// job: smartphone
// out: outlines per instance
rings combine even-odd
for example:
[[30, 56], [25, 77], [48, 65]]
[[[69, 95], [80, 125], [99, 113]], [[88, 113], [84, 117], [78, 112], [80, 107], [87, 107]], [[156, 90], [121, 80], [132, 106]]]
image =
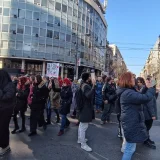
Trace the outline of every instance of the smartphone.
[[151, 80], [151, 85], [152, 87], [156, 85], [156, 81], [155, 80]]

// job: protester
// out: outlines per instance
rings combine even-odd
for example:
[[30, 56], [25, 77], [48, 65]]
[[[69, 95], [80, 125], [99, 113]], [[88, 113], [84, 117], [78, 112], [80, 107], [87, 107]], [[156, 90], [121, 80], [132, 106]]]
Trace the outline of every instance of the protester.
[[30, 134], [27, 136], [33, 136], [37, 134], [36, 130], [37, 128], [37, 124], [39, 123], [40, 128], [42, 125], [45, 131], [46, 127], [46, 124], [44, 118], [44, 112], [46, 100], [48, 97], [49, 90], [48, 89], [45, 84], [42, 80], [42, 77], [39, 75], [38, 74], [35, 78], [35, 86], [33, 88], [33, 93], [34, 94], [30, 95], [32, 99], [32, 102], [30, 106], [31, 110], [30, 121]]
[[96, 83], [95, 98], [96, 112], [97, 113], [101, 112], [100, 111], [100, 109], [102, 105], [103, 100], [102, 93], [103, 84], [101, 76], [100, 78], [99, 76]]
[[[25, 123], [25, 113], [27, 109], [27, 100], [29, 93], [29, 84], [27, 82], [27, 78], [25, 77], [21, 77], [20, 79], [19, 77], [18, 87], [17, 85], [16, 100], [16, 104], [14, 110], [14, 116], [13, 118], [15, 127], [13, 131], [10, 133], [14, 134], [18, 131], [20, 132], [24, 132], [26, 130]], [[22, 127], [19, 131], [18, 119], [17, 121], [17, 116], [19, 112], [20, 112], [20, 113], [22, 120]]]
[[105, 88], [103, 92], [103, 94], [104, 108], [101, 118], [101, 124], [105, 124], [107, 122], [105, 121], [110, 122], [110, 118], [112, 111], [113, 113], [114, 107], [114, 103], [116, 99], [117, 95], [116, 97], [116, 86], [114, 82], [113, 84], [113, 79], [110, 77], [108, 77], [106, 85], [107, 86], [103, 88]]
[[148, 89], [146, 93], [144, 94], [138, 93], [134, 88], [135, 84], [135, 80], [133, 74], [130, 72], [126, 72], [120, 76], [118, 83], [119, 88], [117, 89], [117, 93], [120, 97], [121, 111], [121, 116], [122, 126], [124, 133], [125, 140], [126, 140], [124, 149], [124, 153], [122, 159], [123, 160], [131, 160], [131, 158], [136, 149], [136, 143], [142, 143], [146, 140], [148, 139], [147, 129], [146, 128], [144, 120], [143, 108], [141, 104], [144, 104], [148, 102], [154, 97], [155, 93], [155, 89], [151, 87], [151, 83], [147, 80], [146, 86]]
[[9, 140], [9, 125], [11, 117], [13, 112], [13, 108], [15, 105], [15, 100], [16, 88], [14, 84], [13, 84], [9, 75], [5, 70], [1, 69], [0, 70], [0, 156], [1, 156], [10, 151]]
[[63, 81], [63, 84], [62, 88], [57, 88], [56, 89], [55, 84], [56, 83], [52, 82], [52, 87], [53, 91], [58, 92], [60, 92], [61, 101], [60, 108], [60, 113], [62, 117], [61, 123], [60, 130], [58, 134], [58, 136], [60, 136], [64, 134], [64, 129], [69, 127], [70, 123], [70, 122], [67, 118], [67, 114], [70, 113], [70, 109], [72, 101], [73, 94], [71, 88], [71, 81], [67, 78], [66, 77]]
[[86, 132], [88, 128], [89, 123], [92, 121], [93, 117], [93, 108], [94, 110], [93, 102], [95, 91], [96, 81], [94, 80], [92, 80], [92, 87], [91, 84], [91, 77], [90, 73], [83, 73], [82, 75], [82, 79], [83, 81], [81, 85], [80, 86], [82, 90], [83, 96], [83, 100], [80, 99], [79, 101], [83, 101], [84, 104], [82, 109], [80, 110], [79, 115], [79, 123], [80, 121], [78, 132], [78, 140], [77, 142], [81, 144], [81, 148], [89, 152], [93, 150], [87, 145], [87, 141], [85, 137], [86, 137]]
[[[152, 128], [153, 120], [156, 120], [157, 118], [157, 112], [156, 97], [156, 93], [150, 102], [143, 104], [143, 108], [145, 119], [145, 123], [148, 133], [148, 139], [144, 142], [144, 146], [145, 145], [150, 148], [155, 149], [156, 149], [156, 147], [154, 141], [153, 141], [150, 139], [149, 130]], [[141, 92], [143, 94], [145, 94], [148, 88], [146, 87], [144, 79], [142, 77], [138, 77], [137, 80], [138, 88], [140, 93]], [[150, 80], [149, 78], [148, 80]]]

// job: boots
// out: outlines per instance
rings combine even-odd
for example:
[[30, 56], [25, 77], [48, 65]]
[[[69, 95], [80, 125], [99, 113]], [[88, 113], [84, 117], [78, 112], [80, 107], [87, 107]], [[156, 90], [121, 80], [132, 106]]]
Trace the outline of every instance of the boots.
[[23, 113], [23, 117], [21, 114], [22, 118], [22, 127], [19, 131], [19, 133], [21, 133], [25, 131], [26, 131], [25, 122], [25, 115]]
[[63, 129], [62, 131], [61, 129], [58, 134], [58, 136], [62, 136], [64, 133]]
[[148, 139], [148, 141], [147, 139], [144, 143], [144, 145], [152, 149], [156, 149], [156, 147], [154, 142]]

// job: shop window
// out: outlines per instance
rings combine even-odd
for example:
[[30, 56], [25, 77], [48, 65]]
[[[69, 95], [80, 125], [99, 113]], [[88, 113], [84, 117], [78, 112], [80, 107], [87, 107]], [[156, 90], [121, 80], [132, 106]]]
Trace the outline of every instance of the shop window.
[[46, 35], [46, 30], [41, 28], [40, 31], [40, 36], [45, 37]]
[[31, 27], [27, 26], [25, 26], [25, 34], [30, 35], [31, 35]]
[[55, 9], [59, 11], [61, 11], [61, 3], [56, 2]]
[[37, 38], [39, 34], [39, 28], [33, 27], [33, 29], [32, 34], [36, 36]]
[[21, 18], [25, 18], [25, 11], [20, 9], [18, 9], [18, 17]]
[[60, 33], [60, 40], [65, 41], [65, 34], [64, 33]]
[[32, 19], [32, 11], [26, 11], [26, 19]]
[[59, 39], [59, 32], [55, 31], [54, 32], [54, 39]]
[[52, 30], [47, 30], [47, 36], [48, 38], [52, 38], [53, 37], [53, 33]]
[[18, 25], [17, 28], [17, 33], [22, 34], [23, 34], [24, 30], [24, 26]]
[[8, 32], [8, 29], [9, 25], [7, 24], [2, 24], [2, 32]]
[[16, 34], [16, 24], [10, 24], [10, 33]]
[[39, 12], [34, 12], [33, 17], [35, 20], [39, 20], [40, 18]]
[[68, 7], [68, 13], [71, 17], [72, 15], [72, 8], [70, 7]]
[[59, 17], [55, 17], [55, 24], [59, 26], [60, 26], [60, 18]]
[[66, 41], [69, 42], [71, 41], [71, 35], [66, 34]]
[[9, 8], [3, 8], [3, 15], [5, 16], [9, 16], [10, 10]]
[[66, 13], [67, 11], [67, 6], [63, 4], [62, 5], [62, 12]]
[[41, 6], [46, 7], [48, 6], [48, 1], [46, 0], [41, 0]]
[[16, 49], [18, 50], [22, 50], [23, 46], [23, 43], [22, 42], [18, 42], [17, 40], [16, 45]]

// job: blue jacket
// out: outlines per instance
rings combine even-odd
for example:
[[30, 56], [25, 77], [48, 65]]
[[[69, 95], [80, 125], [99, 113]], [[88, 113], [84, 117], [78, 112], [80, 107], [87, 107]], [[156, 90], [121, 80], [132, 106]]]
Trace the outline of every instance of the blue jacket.
[[96, 84], [95, 97], [95, 104], [98, 105], [102, 105], [102, 103], [103, 99], [102, 94], [103, 83], [101, 82], [97, 82]]
[[143, 111], [143, 107], [144, 106], [140, 105], [148, 102], [154, 97], [155, 93], [155, 89], [153, 88], [149, 88], [145, 94], [142, 94], [138, 92], [133, 89], [123, 88], [118, 88], [117, 91], [117, 95], [120, 95], [121, 114], [122, 127], [124, 131], [124, 135], [125, 137], [127, 142], [132, 143], [141, 143], [148, 139], [148, 136], [146, 127], [144, 122], [145, 120]]

